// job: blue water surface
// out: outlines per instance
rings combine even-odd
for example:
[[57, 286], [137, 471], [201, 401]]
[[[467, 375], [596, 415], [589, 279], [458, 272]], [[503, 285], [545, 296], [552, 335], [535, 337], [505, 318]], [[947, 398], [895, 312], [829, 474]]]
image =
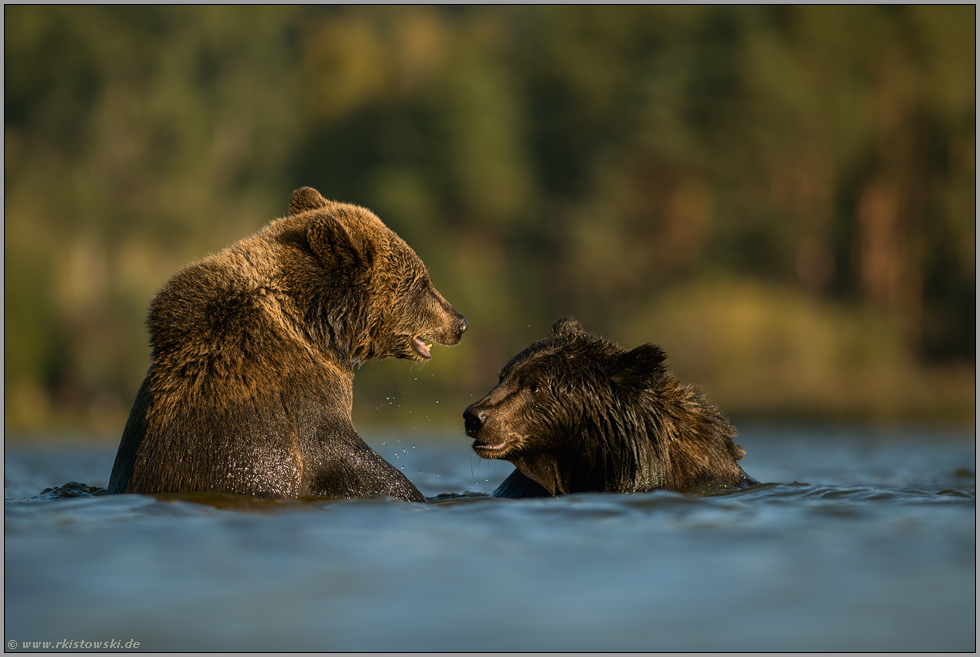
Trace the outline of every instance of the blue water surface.
[[411, 478], [430, 501], [424, 505], [381, 500], [260, 501], [232, 496], [93, 496], [108, 482], [115, 446], [7, 444], [5, 448], [5, 641], [19, 653], [63, 641], [139, 643], [139, 650], [180, 651], [975, 651], [976, 641], [975, 439], [972, 431], [751, 427], [742, 429], [737, 442], [748, 451], [743, 467], [764, 485], [736, 491], [707, 486], [693, 493], [583, 494], [553, 499], [507, 500], [487, 497], [512, 467], [471, 457], [467, 438], [460, 435], [365, 434], [366, 441]]

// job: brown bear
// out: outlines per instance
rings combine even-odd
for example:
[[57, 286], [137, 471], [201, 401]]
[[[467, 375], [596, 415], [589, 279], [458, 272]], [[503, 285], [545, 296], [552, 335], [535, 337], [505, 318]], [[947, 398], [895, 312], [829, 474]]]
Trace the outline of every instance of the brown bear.
[[676, 490], [714, 481], [741, 488], [758, 483], [744, 473], [738, 463], [745, 452], [732, 441], [737, 432], [717, 408], [708, 404], [697, 389], [678, 382], [664, 367], [665, 353], [652, 343], [628, 350], [585, 330], [574, 318], [564, 318], [553, 324], [548, 337], [528, 347], [502, 368], [498, 385], [480, 401], [468, 407], [463, 414], [466, 433], [474, 439], [473, 450], [483, 458], [508, 460], [518, 468], [492, 493], [496, 497], [530, 497], [582, 492], [639, 492], [660, 489]]
[[416, 486], [359, 438], [351, 419], [354, 367], [366, 361], [397, 357], [421, 362], [429, 360], [431, 343], [457, 344], [467, 327], [466, 319], [435, 290], [423, 263], [413, 250], [366, 208], [325, 200], [316, 190], [306, 187], [293, 192], [288, 216], [274, 220], [258, 233], [178, 272], [152, 300], [147, 321], [152, 349], [150, 365], [124, 430], [109, 482], [109, 493], [154, 493], [211, 491], [280, 498], [312, 496], [353, 498], [377, 494], [408, 501], [425, 501]]

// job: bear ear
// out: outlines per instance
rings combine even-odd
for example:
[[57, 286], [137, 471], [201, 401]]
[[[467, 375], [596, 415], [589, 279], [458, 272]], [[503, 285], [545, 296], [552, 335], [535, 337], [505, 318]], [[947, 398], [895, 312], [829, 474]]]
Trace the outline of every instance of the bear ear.
[[376, 249], [369, 236], [363, 233], [361, 224], [351, 219], [342, 207], [335, 206], [331, 211], [319, 214], [307, 226], [307, 236], [311, 249], [327, 267], [337, 267], [347, 270], [359, 269], [372, 270], [376, 256]]
[[549, 332], [550, 336], [555, 338], [564, 337], [571, 337], [577, 334], [586, 334], [585, 330], [579, 322], [573, 317], [565, 317], [556, 321], [552, 326]]
[[319, 192], [310, 187], [301, 187], [292, 193], [289, 204], [289, 215], [296, 215], [308, 211], [326, 207], [330, 204]]
[[651, 344], [645, 344], [628, 351], [621, 352], [615, 359], [611, 373], [612, 378], [623, 383], [635, 382], [645, 386], [662, 374], [663, 368], [662, 364], [667, 356], [659, 346]]

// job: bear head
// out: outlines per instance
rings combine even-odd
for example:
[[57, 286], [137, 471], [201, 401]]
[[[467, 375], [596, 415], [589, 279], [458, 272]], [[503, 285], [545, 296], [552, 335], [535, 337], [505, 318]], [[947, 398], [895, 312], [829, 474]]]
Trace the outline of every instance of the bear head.
[[522, 473], [554, 494], [589, 491], [629, 492], [694, 485], [689, 479], [728, 480], [731, 472], [742, 472], [734, 462], [744, 453], [731, 440], [735, 430], [715, 408], [703, 402], [697, 390], [678, 383], [664, 367], [665, 354], [657, 345], [647, 344], [628, 350], [584, 330], [577, 320], [567, 317], [554, 323], [547, 338], [531, 345], [511, 360], [500, 372], [498, 385], [463, 413], [466, 434], [474, 439], [473, 450], [483, 458], [509, 460]]
[[290, 201], [289, 229], [284, 234], [284, 240], [299, 244], [310, 256], [303, 266], [290, 274], [301, 279], [300, 288], [318, 290], [306, 311], [308, 323], [319, 326], [322, 338], [347, 354], [353, 363], [394, 357], [426, 362], [431, 356], [431, 344], [456, 345], [467, 327], [467, 321], [434, 287], [423, 262], [405, 242], [369, 210], [353, 205], [328, 201], [311, 187], [295, 190]]

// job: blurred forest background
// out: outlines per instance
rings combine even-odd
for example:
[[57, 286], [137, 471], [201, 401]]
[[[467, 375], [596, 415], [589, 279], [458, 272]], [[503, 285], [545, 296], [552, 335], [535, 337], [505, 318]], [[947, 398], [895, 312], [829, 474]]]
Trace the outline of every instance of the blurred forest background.
[[21, 432], [74, 431], [118, 437], [149, 360], [144, 316], [151, 296], [182, 266], [243, 238], [286, 211], [291, 190], [309, 184], [329, 198], [369, 206], [425, 260], [436, 286], [471, 322], [460, 346], [435, 349], [433, 361], [421, 368], [399, 360], [366, 364], [355, 380], [356, 426], [459, 427], [462, 408], [490, 390], [500, 367], [563, 315], [576, 315], [588, 329], [628, 346], [655, 341], [667, 351], [669, 367], [735, 419], [975, 422], [976, 205], [975, 6], [248, 7], [4, 6], [4, 398], [4, 428]]

